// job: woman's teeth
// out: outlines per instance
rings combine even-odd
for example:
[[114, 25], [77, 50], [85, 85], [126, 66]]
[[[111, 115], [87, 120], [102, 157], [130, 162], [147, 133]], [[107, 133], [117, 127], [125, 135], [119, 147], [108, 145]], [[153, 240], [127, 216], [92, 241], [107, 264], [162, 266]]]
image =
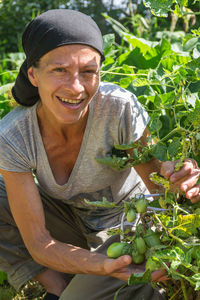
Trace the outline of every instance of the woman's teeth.
[[80, 100], [75, 100], [63, 98], [59, 97], [60, 100], [66, 103], [77, 104], [78, 104], [83, 100], [78, 99]]

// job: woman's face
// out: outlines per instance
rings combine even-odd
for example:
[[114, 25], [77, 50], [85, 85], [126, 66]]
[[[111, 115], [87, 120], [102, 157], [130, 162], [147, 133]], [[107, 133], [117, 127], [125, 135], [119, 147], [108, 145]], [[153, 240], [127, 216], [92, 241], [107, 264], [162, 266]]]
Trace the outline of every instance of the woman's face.
[[45, 54], [40, 60], [38, 67], [30, 67], [28, 70], [29, 79], [34, 86], [38, 87], [41, 100], [41, 108], [45, 114], [55, 118], [55, 120], [61, 124], [73, 124], [84, 118], [88, 110], [88, 106], [92, 98], [97, 91], [99, 84], [100, 74], [100, 54], [92, 48], [84, 45], [77, 45], [68, 45], [59, 47]]

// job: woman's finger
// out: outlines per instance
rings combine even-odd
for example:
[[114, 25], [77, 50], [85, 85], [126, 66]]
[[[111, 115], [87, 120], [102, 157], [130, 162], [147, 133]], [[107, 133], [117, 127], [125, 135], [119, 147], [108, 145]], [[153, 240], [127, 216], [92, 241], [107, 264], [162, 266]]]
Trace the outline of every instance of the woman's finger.
[[200, 173], [200, 171], [195, 160], [191, 159], [187, 159], [183, 164], [183, 165], [179, 171], [174, 171], [172, 175], [169, 178], [172, 183], [174, 183], [180, 180], [181, 181], [186, 178], [189, 177], [194, 176], [194, 178], [197, 178]]
[[169, 279], [166, 275], [167, 273], [168, 272], [164, 269], [159, 269], [161, 270], [154, 271], [152, 274], [152, 279], [153, 283], [155, 281], [165, 281]]

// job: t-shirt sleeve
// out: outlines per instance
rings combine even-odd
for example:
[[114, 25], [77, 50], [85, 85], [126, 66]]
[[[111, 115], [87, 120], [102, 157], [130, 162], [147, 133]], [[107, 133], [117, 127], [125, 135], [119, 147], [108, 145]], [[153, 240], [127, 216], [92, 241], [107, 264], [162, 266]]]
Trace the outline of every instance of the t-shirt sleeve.
[[16, 172], [30, 172], [31, 170], [30, 165], [28, 161], [25, 149], [23, 149], [23, 145], [22, 144], [20, 148], [20, 138], [18, 142], [13, 136], [12, 140], [12, 136], [8, 135], [8, 138], [0, 132], [0, 169]]
[[150, 119], [147, 112], [146, 111], [142, 106], [140, 102], [139, 102], [134, 94], [128, 93], [130, 95], [128, 100], [124, 105], [123, 112], [121, 116], [120, 123], [120, 128], [119, 132], [120, 132], [119, 140], [120, 144], [127, 144], [131, 142], [134, 142], [141, 138], [142, 135]]

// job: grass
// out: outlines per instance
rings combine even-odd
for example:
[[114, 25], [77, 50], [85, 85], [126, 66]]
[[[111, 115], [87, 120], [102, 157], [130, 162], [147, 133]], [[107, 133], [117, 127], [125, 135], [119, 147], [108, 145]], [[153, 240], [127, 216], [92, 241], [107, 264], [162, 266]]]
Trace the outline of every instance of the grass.
[[17, 291], [6, 282], [2, 285], [0, 287], [0, 300], [41, 300], [43, 299], [45, 294], [45, 290], [44, 287], [37, 282], [35, 281], [29, 281], [23, 288], [20, 292], [15, 292]]

